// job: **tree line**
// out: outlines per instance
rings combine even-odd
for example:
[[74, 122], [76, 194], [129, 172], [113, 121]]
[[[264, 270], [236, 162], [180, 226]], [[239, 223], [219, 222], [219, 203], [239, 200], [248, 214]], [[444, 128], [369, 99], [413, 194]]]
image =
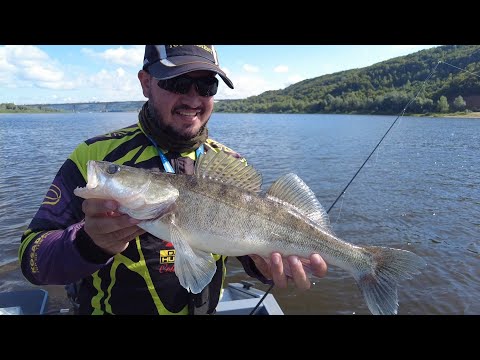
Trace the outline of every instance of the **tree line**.
[[259, 95], [237, 100], [219, 100], [214, 107], [217, 112], [288, 113], [334, 113], [379, 114], [391, 115], [401, 113], [408, 105], [405, 114], [446, 113], [464, 111], [480, 111], [480, 82], [478, 76], [474, 76], [480, 69], [480, 45], [448, 45], [420, 51], [415, 53], [381, 62], [365, 68], [349, 70], [305, 80], [289, 86], [285, 89], [265, 92]]
[[58, 112], [60, 111], [47, 106], [41, 105], [16, 105], [13, 103], [0, 103], [0, 112], [16, 113], [16, 112], [20, 113], [31, 112], [29, 113], [48, 112]]

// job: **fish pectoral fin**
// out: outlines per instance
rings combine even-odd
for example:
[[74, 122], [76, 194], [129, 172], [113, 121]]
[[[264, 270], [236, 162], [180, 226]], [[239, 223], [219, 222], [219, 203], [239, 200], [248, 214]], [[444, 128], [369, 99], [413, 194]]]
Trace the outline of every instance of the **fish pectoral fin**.
[[211, 281], [216, 271], [216, 264], [211, 253], [208, 253], [191, 247], [181, 229], [172, 220], [170, 227], [171, 241], [176, 251], [175, 258], [175, 272], [182, 286], [189, 291], [195, 294], [200, 293]]

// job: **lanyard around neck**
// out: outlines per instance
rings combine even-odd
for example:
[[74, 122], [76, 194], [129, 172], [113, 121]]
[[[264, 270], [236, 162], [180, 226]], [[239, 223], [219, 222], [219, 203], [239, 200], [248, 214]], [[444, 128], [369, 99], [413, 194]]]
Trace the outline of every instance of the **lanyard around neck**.
[[[162, 150], [158, 147], [156, 143], [152, 138], [148, 137], [157, 150], [163, 166], [166, 172], [171, 173], [175, 173], [174, 169], [165, 155]], [[197, 161], [204, 152], [204, 145], [202, 144], [201, 143], [200, 147], [195, 150], [196, 158]]]

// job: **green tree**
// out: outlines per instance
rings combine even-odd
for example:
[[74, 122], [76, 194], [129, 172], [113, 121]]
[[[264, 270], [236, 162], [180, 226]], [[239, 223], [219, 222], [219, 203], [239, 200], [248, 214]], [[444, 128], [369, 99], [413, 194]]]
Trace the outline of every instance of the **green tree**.
[[457, 111], [464, 111], [466, 108], [466, 103], [462, 96], [460, 95], [457, 97], [456, 97], [453, 103], [453, 109]]
[[445, 96], [441, 96], [439, 100], [437, 102], [437, 110], [441, 113], [447, 113], [449, 110], [449, 105], [446, 97]]

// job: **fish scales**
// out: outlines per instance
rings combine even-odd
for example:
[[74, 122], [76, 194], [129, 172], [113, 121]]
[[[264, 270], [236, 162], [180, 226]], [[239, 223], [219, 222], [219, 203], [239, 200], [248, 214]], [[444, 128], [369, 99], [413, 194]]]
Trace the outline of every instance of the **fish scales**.
[[[331, 259], [332, 264], [342, 254], [350, 254], [360, 258], [359, 249], [327, 233], [293, 209], [287, 208], [278, 202], [243, 191], [232, 191], [231, 186], [183, 175], [179, 175], [168, 180], [171, 184], [181, 189], [177, 203], [177, 218], [179, 226], [189, 230], [192, 234], [203, 231], [219, 237], [219, 243], [227, 236], [242, 247], [236, 251], [231, 251], [227, 249], [221, 254], [229, 256], [236, 256], [254, 253], [267, 256], [273, 251], [281, 251], [284, 256], [293, 255], [308, 257], [311, 253], [316, 252]], [[344, 246], [348, 249], [337, 250], [339, 246]], [[205, 250], [213, 250], [211, 245]]]
[[161, 239], [172, 242], [176, 251], [175, 260], [175, 272], [182, 286], [194, 293], [199, 293], [211, 280], [216, 270], [213, 254], [232, 256], [255, 254], [268, 258], [271, 252], [280, 252], [283, 256], [294, 255], [307, 259], [313, 253], [319, 253], [329, 265], [335, 265], [351, 273], [363, 294], [369, 310], [374, 314], [396, 314], [398, 307], [397, 282], [419, 273], [427, 265], [421, 257], [409, 251], [385, 247], [353, 245], [335, 235], [330, 225], [327, 214], [307, 185], [295, 174], [287, 174], [278, 179], [265, 194], [261, 194], [261, 176], [254, 168], [223, 152], [208, 151], [196, 164], [195, 175], [159, 173], [106, 162], [89, 161], [87, 168], [88, 181], [86, 188], [76, 188], [75, 194], [84, 198], [96, 197], [113, 199], [121, 203], [119, 210], [144, 221], [137, 225]]

